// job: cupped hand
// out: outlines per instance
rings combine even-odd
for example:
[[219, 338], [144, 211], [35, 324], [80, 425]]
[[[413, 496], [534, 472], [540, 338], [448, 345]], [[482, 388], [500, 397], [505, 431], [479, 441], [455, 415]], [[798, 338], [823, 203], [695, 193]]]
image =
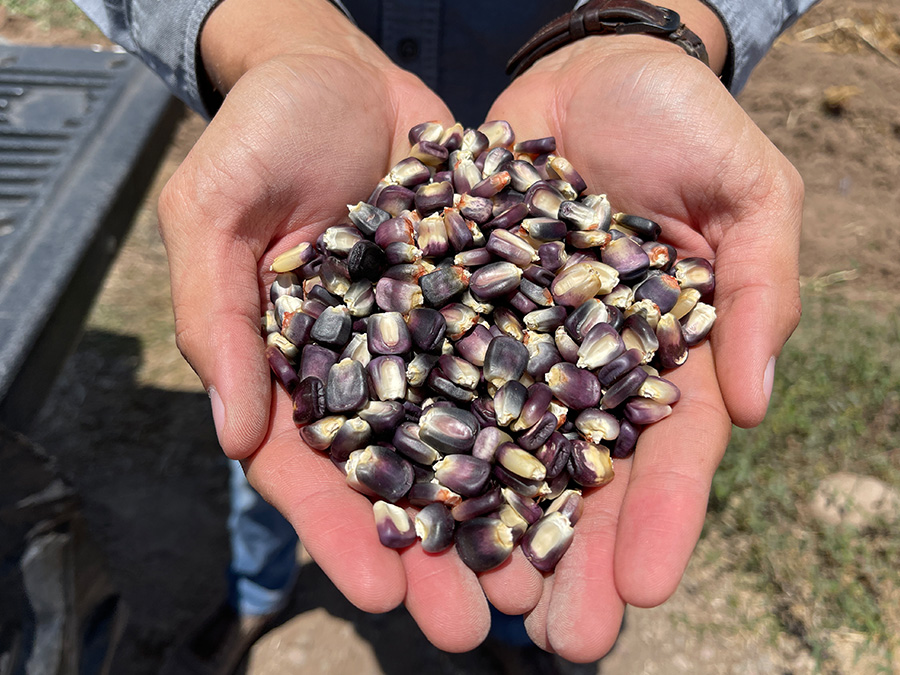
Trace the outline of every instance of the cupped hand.
[[454, 555], [435, 558], [383, 548], [377, 538], [370, 500], [352, 491], [330, 459], [304, 445], [292, 420], [291, 400], [280, 387], [274, 389], [259, 328], [273, 275], [268, 268], [274, 256], [302, 241], [314, 242], [323, 229], [347, 217], [347, 205], [367, 199], [373, 187], [408, 150], [407, 130], [426, 119], [452, 124], [450, 112], [418, 79], [389, 65], [383, 56], [374, 55], [369, 63], [324, 49], [275, 57], [251, 68], [237, 80], [214, 119], [165, 189], [160, 205], [160, 228], [169, 257], [178, 346], [210, 392], [219, 440], [228, 457], [242, 460], [251, 484], [293, 524], [308, 551], [350, 601], [367, 611], [384, 612], [404, 601], [428, 637], [437, 645], [452, 652], [472, 648], [484, 638], [489, 622], [486, 602], [476, 579]]
[[[718, 317], [709, 342], [692, 350], [686, 364], [669, 375], [683, 393], [671, 416], [644, 430], [632, 459], [615, 461], [616, 479], [607, 486], [587, 493], [585, 514], [579, 522], [574, 543], [553, 574], [545, 578], [540, 601], [525, 621], [531, 637], [540, 645], [576, 662], [600, 658], [614, 644], [626, 603], [646, 608], [662, 603], [675, 591], [701, 532], [712, 476], [727, 446], [732, 422], [747, 427], [761, 422], [768, 404], [775, 358], [799, 321], [798, 252], [803, 188], [797, 173], [747, 116], [709, 69], [674, 46], [646, 36], [585, 39], [545, 58], [513, 82], [495, 102], [488, 119], [508, 119], [520, 139], [556, 136], [559, 154], [566, 156], [585, 178], [590, 192], [607, 194], [614, 209], [651, 218], [663, 226], [664, 240], [678, 248], [680, 257], [701, 256], [714, 260], [717, 282], [715, 301]], [[489, 598], [499, 606], [513, 603], [516, 586], [533, 581], [531, 575], [503, 568], [481, 577]]]

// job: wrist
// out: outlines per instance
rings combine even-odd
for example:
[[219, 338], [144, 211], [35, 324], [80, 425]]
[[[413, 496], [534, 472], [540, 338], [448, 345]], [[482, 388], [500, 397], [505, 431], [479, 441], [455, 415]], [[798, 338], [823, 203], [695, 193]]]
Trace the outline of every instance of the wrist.
[[721, 75], [728, 55], [728, 40], [726, 31], [718, 15], [706, 4], [698, 0], [650, 0], [658, 2], [660, 5], [679, 13], [682, 22], [692, 31], [698, 35], [705, 45], [709, 59], [709, 66], [716, 75]]
[[200, 53], [205, 71], [215, 90], [224, 96], [247, 71], [267, 61], [286, 56], [316, 56], [345, 61], [350, 64], [364, 63], [377, 69], [389, 69], [395, 66], [375, 44], [327, 0], [267, 0], [264, 11], [260, 11], [259, 0], [224, 0], [212, 11], [206, 21], [200, 35]]
[[707, 65], [717, 75], [721, 75], [728, 53], [727, 33], [717, 14], [700, 0], [668, 0], [664, 8], [646, 0], [593, 0], [543, 26], [507, 63], [507, 73], [515, 78], [527, 70], [558, 70], [562, 67], [590, 64], [594, 57], [603, 58], [606, 54], [624, 51], [634, 53], [667, 52], [688, 56]]

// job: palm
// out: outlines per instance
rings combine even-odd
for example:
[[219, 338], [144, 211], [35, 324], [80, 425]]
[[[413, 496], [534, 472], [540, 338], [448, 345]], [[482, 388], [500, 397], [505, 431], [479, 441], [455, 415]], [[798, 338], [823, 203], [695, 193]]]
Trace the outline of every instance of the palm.
[[[586, 508], [573, 545], [553, 575], [545, 579], [541, 600], [528, 619], [529, 634], [540, 644], [576, 661], [597, 658], [612, 647], [626, 603], [649, 607], [664, 601], [676, 588], [702, 526], [711, 478], [727, 443], [732, 418], [741, 425], [757, 424], [766, 409], [761, 383], [766, 359], [776, 352], [795, 324], [797, 224], [799, 200], [792, 170], [707, 70], [685, 57], [662, 52], [654, 56], [617, 53], [595, 67], [558, 71], [536, 68], [519, 78], [498, 98], [489, 116], [509, 120], [520, 138], [555, 135], [559, 151], [582, 173], [591, 191], [608, 194], [614, 208], [660, 221], [666, 238], [683, 256], [700, 255], [716, 260], [719, 322], [711, 343], [693, 350], [687, 364], [669, 376], [681, 388], [682, 398], [670, 417], [644, 431], [632, 460], [617, 461], [614, 483], [586, 496]], [[774, 318], [765, 318], [755, 288], [767, 290], [785, 280]], [[498, 588], [494, 603], [508, 602], [505, 590], [525, 581], [502, 569], [503, 584], [490, 580], [488, 589]], [[771, 213], [782, 213], [782, 222], [772, 222]]]
[[[314, 241], [322, 230], [346, 217], [347, 205], [367, 198], [371, 189], [408, 147], [407, 130], [425, 119], [451, 123], [448, 109], [416, 79], [398, 71], [389, 82], [361, 68], [330, 59], [302, 60], [281, 59], [243, 76], [166, 190], [160, 209], [161, 229], [169, 252], [179, 346], [207, 385], [212, 380], [229, 407], [219, 440], [229, 457], [242, 460], [251, 484], [293, 524], [309, 552], [350, 600], [367, 611], [388, 611], [403, 601], [434, 642], [449, 650], [469, 649], [485, 637], [488, 622], [486, 605], [477, 582], [454, 556], [431, 557], [412, 550], [400, 556], [377, 541], [370, 500], [352, 491], [327, 457], [304, 446], [292, 421], [290, 398], [278, 388], [274, 396], [258, 327], [273, 274], [267, 270], [274, 255], [301, 241]], [[432, 574], [439, 574], [441, 585], [427, 581]], [[198, 222], [212, 225], [200, 231]], [[478, 618], [459, 622], [459, 616]]]

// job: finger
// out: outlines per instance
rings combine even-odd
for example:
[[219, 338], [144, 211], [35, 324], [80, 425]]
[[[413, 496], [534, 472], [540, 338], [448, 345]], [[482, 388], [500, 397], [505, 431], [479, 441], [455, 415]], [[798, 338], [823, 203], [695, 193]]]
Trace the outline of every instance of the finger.
[[315, 452], [302, 442], [292, 422], [292, 405], [287, 395], [279, 390], [274, 397], [272, 415], [272, 430], [259, 451], [244, 462], [248, 480], [296, 529], [307, 551], [337, 587], [354, 605], [367, 612], [386, 612], [400, 605], [406, 593], [406, 575], [398, 553], [382, 545], [378, 539], [371, 500], [347, 487], [345, 478], [326, 456]]
[[502, 613], [510, 615], [521, 615], [532, 610], [540, 600], [543, 590], [543, 577], [526, 559], [520, 547], [516, 547], [507, 564], [480, 575], [479, 580], [489, 602]]
[[[264, 354], [264, 344], [260, 335], [259, 320], [261, 313], [256, 257], [242, 241], [211, 230], [205, 237], [167, 237], [167, 252], [169, 260], [177, 346], [200, 378], [211, 399], [212, 411], [219, 442], [228, 457], [242, 460], [259, 447], [266, 430], [271, 388], [269, 370]], [[161, 227], [183, 227], [183, 223], [194, 222], [184, 212], [160, 206]]]
[[453, 549], [437, 555], [427, 553], [417, 544], [403, 551], [401, 558], [407, 574], [406, 607], [430, 642], [440, 650], [455, 653], [468, 651], [478, 646], [485, 638], [490, 627], [490, 616], [487, 602], [476, 577], [465, 565]]
[[556, 568], [553, 577], [553, 591], [548, 608], [546, 632], [552, 651], [569, 660], [576, 662], [591, 662], [601, 657], [611, 649], [616, 640], [624, 611], [624, 603], [617, 590], [614, 572], [614, 557], [620, 508], [628, 486], [631, 460], [617, 460], [614, 467], [616, 475], [612, 482], [601, 488], [587, 491], [584, 511], [575, 528], [575, 536], [571, 546]]
[[549, 575], [544, 578], [541, 597], [534, 609], [525, 616], [525, 627], [529, 637], [537, 646], [546, 651], [552, 652], [547, 632], [549, 609], [554, 587], [554, 575]]
[[710, 347], [706, 344], [691, 351], [687, 363], [665, 376], [681, 388], [681, 397], [669, 417], [642, 430], [633, 458], [633, 464], [618, 525], [615, 555], [615, 582], [621, 596], [627, 603], [642, 607], [652, 607], [664, 602], [677, 587], [700, 533], [706, 511], [711, 480], [728, 442], [731, 425], [718, 389]]
[[765, 415], [772, 389], [775, 359], [800, 321], [799, 273], [798, 264], [802, 193], [802, 184], [792, 179], [779, 191], [786, 193], [784, 197], [773, 196], [763, 217], [767, 221], [774, 217], [776, 222], [762, 222], [762, 218], [743, 220], [726, 232], [718, 246], [715, 260], [717, 324], [711, 335], [721, 389], [731, 417], [738, 426], [747, 427], [757, 425]]

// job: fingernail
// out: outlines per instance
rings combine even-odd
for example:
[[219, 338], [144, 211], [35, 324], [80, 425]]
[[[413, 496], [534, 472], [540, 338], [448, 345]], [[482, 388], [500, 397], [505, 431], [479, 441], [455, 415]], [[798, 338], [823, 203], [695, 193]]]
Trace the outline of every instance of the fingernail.
[[211, 403], [212, 413], [217, 436], [221, 445], [225, 419], [225, 408], [221, 398], [214, 386], [209, 386], [208, 393]]
[[769, 360], [765, 369], [763, 385], [765, 398], [766, 398], [767, 406], [770, 400], [773, 388], [776, 357], [772, 356]]

